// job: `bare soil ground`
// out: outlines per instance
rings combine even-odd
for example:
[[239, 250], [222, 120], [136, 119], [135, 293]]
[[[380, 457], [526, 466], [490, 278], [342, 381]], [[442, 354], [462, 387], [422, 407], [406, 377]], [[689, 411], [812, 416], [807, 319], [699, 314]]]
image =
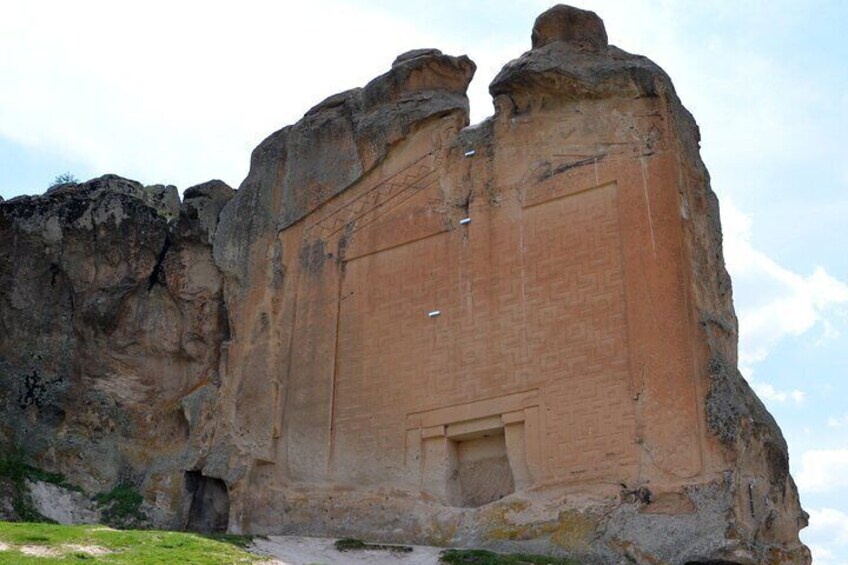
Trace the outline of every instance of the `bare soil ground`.
[[382, 565], [438, 565], [440, 554], [445, 548], [425, 546], [408, 546], [414, 549], [408, 553], [394, 552], [383, 550], [362, 550], [341, 552], [335, 549], [335, 539], [288, 536], [270, 536], [266, 539], [256, 538], [249, 549], [253, 552], [270, 557], [275, 560], [268, 565], [340, 565], [357, 564]]

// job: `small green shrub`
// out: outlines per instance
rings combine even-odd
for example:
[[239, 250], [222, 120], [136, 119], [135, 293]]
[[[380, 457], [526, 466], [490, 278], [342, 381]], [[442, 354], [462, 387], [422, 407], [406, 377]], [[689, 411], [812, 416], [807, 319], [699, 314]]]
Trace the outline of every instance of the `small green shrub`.
[[141, 494], [131, 485], [123, 483], [114, 487], [111, 491], [96, 495], [95, 500], [100, 507], [102, 520], [107, 525], [121, 529], [136, 528], [145, 525], [147, 518], [140, 506], [144, 500]]
[[366, 544], [361, 540], [350, 538], [344, 538], [336, 541], [334, 545], [336, 550], [341, 552], [362, 550], [366, 549]]
[[81, 488], [68, 482], [63, 474], [50, 472], [24, 463], [24, 451], [19, 447], [15, 447], [0, 451], [0, 476], [9, 479], [23, 487], [24, 479], [43, 482], [53, 484], [69, 490], [84, 492]]
[[25, 474], [25, 470], [26, 466], [23, 461], [23, 451], [19, 448], [13, 448], [11, 449], [4, 449], [0, 454], [0, 477], [3, 477], [17, 484], [23, 485]]
[[340, 552], [371, 550], [377, 550], [401, 553], [409, 553], [413, 551], [413, 548], [407, 546], [380, 544], [375, 544], [367, 543], [361, 540], [352, 538], [344, 538], [336, 541], [334, 545], [335, 549]]
[[65, 172], [56, 176], [53, 181], [50, 185], [50, 188], [64, 184], [78, 184], [79, 180], [74, 175], [69, 172]]
[[50, 472], [34, 467], [27, 465], [25, 467], [25, 474], [27, 478], [33, 481], [38, 481], [53, 484], [68, 490], [84, 493], [83, 489], [76, 485], [69, 483], [63, 474]]
[[218, 533], [206, 534], [205, 537], [217, 541], [230, 544], [243, 549], [249, 548], [255, 538], [267, 539], [267, 536], [242, 535], [238, 534]]
[[39, 513], [33, 505], [26, 487], [25, 479], [30, 478], [30, 473], [33, 468], [25, 464], [23, 450], [17, 447], [0, 451], [0, 478], [4, 479], [10, 483], [12, 488], [12, 507], [19, 520], [26, 522], [53, 522]]
[[538, 555], [524, 554], [500, 554], [484, 550], [448, 549], [442, 552], [440, 556], [440, 563], [447, 565], [578, 565], [578, 563], [570, 559]]

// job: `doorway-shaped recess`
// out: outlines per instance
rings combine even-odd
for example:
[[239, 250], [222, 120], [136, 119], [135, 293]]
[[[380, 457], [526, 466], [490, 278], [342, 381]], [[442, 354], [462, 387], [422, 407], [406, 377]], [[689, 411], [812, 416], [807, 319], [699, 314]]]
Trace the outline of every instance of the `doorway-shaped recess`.
[[185, 486], [191, 498], [186, 530], [204, 533], [226, 532], [228, 527], [229, 511], [229, 497], [226, 483], [221, 479], [205, 476], [199, 471], [185, 471]]
[[407, 414], [407, 461], [409, 472], [418, 472], [420, 490], [443, 503], [458, 507], [480, 507], [531, 487], [540, 475], [541, 452], [539, 438], [539, 405], [538, 390], [528, 391], [452, 406]]
[[452, 505], [463, 507], [478, 507], [500, 499], [515, 492], [515, 484], [507, 453], [504, 430], [501, 428], [450, 439], [450, 451], [454, 466], [451, 484], [448, 489]]

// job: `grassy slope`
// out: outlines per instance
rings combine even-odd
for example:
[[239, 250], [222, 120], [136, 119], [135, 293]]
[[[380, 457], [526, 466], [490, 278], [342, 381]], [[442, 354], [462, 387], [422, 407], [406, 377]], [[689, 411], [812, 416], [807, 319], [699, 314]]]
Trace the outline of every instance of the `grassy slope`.
[[[8, 550], [0, 552], [0, 564], [75, 564], [146, 565], [179, 563], [186, 565], [248, 564], [260, 562], [262, 558], [248, 553], [232, 544], [207, 538], [200, 535], [176, 532], [124, 530], [114, 530], [100, 526], [65, 526], [36, 523], [14, 523], [0, 522], [0, 542], [9, 546]], [[63, 555], [52, 557], [36, 557], [23, 554], [18, 549], [23, 546], [40, 546], [58, 551]], [[99, 547], [112, 552], [104, 555], [92, 555], [70, 547], [72, 545]]]
[[[256, 564], [267, 559], [242, 550], [250, 540], [244, 536], [221, 535], [216, 539], [188, 533], [145, 530], [115, 530], [102, 526], [69, 526], [39, 523], [18, 523], [0, 522], [0, 549], [4, 545], [9, 547], [0, 551], [0, 565], [24, 565], [28, 564], [51, 565], [87, 564], [118, 565], [213, 565]], [[448, 565], [578, 565], [574, 561], [560, 558], [521, 554], [498, 554], [482, 550], [464, 550], [450, 549], [442, 552], [441, 563]], [[353, 548], [343, 544], [342, 552], [357, 549], [384, 549], [390, 551], [400, 549], [402, 554], [413, 550], [403, 546], [375, 546], [360, 542]], [[21, 552], [22, 547], [50, 549], [56, 554], [51, 556], [33, 556]], [[85, 548], [105, 550], [110, 553], [99, 555], [86, 552]], [[348, 542], [359, 540], [340, 540]]]

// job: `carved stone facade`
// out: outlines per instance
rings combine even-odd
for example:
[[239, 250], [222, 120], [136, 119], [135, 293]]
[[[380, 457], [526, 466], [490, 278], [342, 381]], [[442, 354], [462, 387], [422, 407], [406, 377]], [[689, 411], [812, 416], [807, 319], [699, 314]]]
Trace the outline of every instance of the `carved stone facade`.
[[[607, 45], [602, 22], [593, 13], [560, 6], [541, 15], [534, 30], [533, 49], [507, 65], [491, 85], [495, 116], [470, 128], [465, 90], [475, 70], [470, 60], [426, 49], [399, 56], [391, 71], [361, 88], [330, 97], [297, 123], [270, 136], [253, 153], [250, 173], [210, 234], [228, 323], [217, 322], [219, 374], [194, 384], [175, 408], [187, 421], [182, 455], [156, 471], [127, 455], [149, 498], [170, 499], [179, 524], [218, 523], [228, 511], [230, 531], [358, 536], [369, 539], [537, 550], [570, 555], [591, 563], [807, 563], [810, 555], [796, 534], [805, 524], [779, 429], [736, 370], [736, 320], [722, 255], [717, 203], [699, 155], [697, 127], [662, 70], [646, 59]], [[176, 484], [204, 494], [173, 499]], [[215, 501], [215, 509], [203, 512], [203, 496]]]

